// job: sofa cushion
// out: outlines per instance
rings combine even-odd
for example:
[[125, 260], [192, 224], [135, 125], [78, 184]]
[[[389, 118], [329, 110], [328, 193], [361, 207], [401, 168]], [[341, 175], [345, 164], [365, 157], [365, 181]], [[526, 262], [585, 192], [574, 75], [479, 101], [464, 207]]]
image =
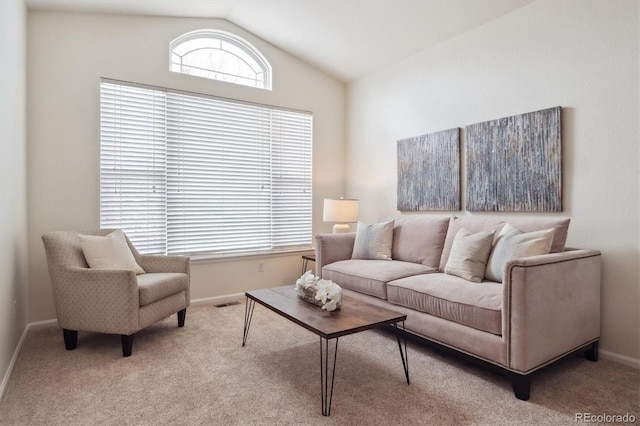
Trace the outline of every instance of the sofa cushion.
[[146, 273], [137, 277], [139, 292], [139, 305], [144, 306], [152, 303], [164, 298], [180, 292], [185, 291], [189, 288], [189, 275], [182, 273]]
[[395, 219], [393, 231], [392, 258], [396, 260], [423, 264], [434, 268], [438, 268], [443, 248], [449, 222], [449, 217], [444, 218], [403, 218]]
[[352, 259], [391, 260], [391, 249], [393, 238], [393, 232], [394, 220], [378, 223], [368, 225], [362, 222], [358, 222], [356, 235], [352, 255]]
[[486, 265], [491, 251], [494, 235], [493, 231], [483, 231], [476, 233], [472, 233], [463, 227], [455, 236], [449, 258], [444, 270], [445, 273], [457, 276], [473, 282], [480, 283], [484, 277]]
[[507, 223], [502, 229], [497, 237], [488, 260], [485, 275], [487, 279], [498, 282], [502, 282], [504, 269], [507, 262], [512, 259], [537, 255], [548, 254], [550, 250], [555, 230], [554, 228], [544, 230], [525, 233]]
[[342, 287], [348, 289], [384, 299], [387, 299], [387, 282], [417, 274], [424, 274], [436, 272], [435, 268], [424, 265], [414, 263], [392, 260], [370, 260], [353, 259], [335, 262], [327, 265], [322, 268], [322, 278], [333, 281]]
[[387, 283], [388, 302], [406, 307], [480, 330], [501, 335], [501, 315], [503, 292], [502, 284], [487, 281], [480, 283], [473, 283], [458, 277], [441, 273], [435, 273], [408, 277]]
[[[439, 267], [440, 271], [444, 271], [451, 249], [455, 235], [460, 229], [465, 228], [472, 232], [489, 231], [495, 231], [497, 235], [504, 225], [505, 221], [490, 219], [483, 219], [476, 217], [467, 217], [461, 218], [453, 215], [450, 219]], [[570, 220], [570, 218], [548, 218], [546, 219], [521, 219], [509, 221], [514, 227], [524, 232], [529, 232], [549, 229], [554, 227], [555, 231], [550, 253], [555, 253], [564, 251]]]

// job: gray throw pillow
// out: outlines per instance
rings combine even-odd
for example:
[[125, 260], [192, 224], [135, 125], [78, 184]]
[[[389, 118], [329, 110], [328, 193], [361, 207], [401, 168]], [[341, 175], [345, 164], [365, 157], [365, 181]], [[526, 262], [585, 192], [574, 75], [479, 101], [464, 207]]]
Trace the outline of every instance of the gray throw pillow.
[[356, 236], [352, 255], [352, 259], [391, 260], [391, 253], [393, 237], [393, 230], [394, 220], [368, 225], [358, 221]]
[[487, 279], [498, 282], [502, 282], [504, 269], [507, 262], [512, 259], [537, 255], [549, 254], [554, 238], [555, 229], [550, 229], [525, 233], [507, 223], [496, 237], [496, 242], [491, 252], [485, 273]]
[[451, 250], [444, 272], [450, 275], [458, 276], [472, 282], [481, 282], [484, 277], [485, 270], [487, 262], [492, 246], [494, 231], [485, 231], [476, 233], [472, 233], [464, 227], [455, 234]]

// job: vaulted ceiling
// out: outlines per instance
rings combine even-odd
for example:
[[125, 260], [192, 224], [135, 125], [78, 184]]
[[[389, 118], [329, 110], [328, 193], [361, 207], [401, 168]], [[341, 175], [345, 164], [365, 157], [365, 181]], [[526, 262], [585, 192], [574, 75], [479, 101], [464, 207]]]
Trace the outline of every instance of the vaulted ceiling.
[[344, 82], [349, 82], [392, 63], [412, 55], [534, 2], [536, 0], [154, 0], [26, 0], [29, 9], [141, 15], [210, 18], [225, 19], [309, 63]]

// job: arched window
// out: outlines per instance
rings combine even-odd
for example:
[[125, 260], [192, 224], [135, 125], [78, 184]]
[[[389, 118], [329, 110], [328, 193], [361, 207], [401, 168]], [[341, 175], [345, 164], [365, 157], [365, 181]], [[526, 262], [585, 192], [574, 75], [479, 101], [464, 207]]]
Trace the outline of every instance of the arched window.
[[255, 47], [245, 40], [228, 32], [216, 30], [198, 30], [183, 35], [170, 42], [171, 57], [170, 64], [170, 71], [242, 85], [271, 90], [271, 66], [262, 54]]

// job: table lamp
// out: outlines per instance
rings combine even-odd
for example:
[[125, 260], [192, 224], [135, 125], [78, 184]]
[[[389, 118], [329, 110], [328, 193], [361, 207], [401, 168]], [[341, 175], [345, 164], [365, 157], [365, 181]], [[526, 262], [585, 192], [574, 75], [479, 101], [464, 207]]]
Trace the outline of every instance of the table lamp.
[[335, 222], [333, 229], [333, 233], [342, 233], [351, 232], [348, 222], [355, 222], [358, 220], [359, 212], [359, 200], [355, 199], [332, 199], [324, 198], [323, 215], [323, 222]]

